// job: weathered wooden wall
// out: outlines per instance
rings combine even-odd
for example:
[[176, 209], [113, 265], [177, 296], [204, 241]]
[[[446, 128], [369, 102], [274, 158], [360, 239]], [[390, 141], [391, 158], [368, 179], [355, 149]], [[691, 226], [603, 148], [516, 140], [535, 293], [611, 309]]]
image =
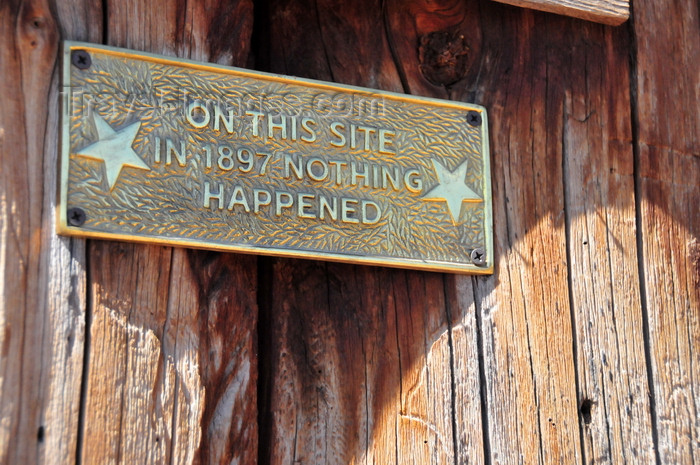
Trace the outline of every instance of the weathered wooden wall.
[[[326, 0], [206, 0], [2, 0], [0, 10], [0, 463], [185, 463], [292, 464], [700, 463], [700, 53], [698, 4], [692, 0], [637, 0], [629, 23], [615, 28], [484, 1], [369, 0], [339, 3]], [[57, 57], [61, 39], [83, 40], [330, 81], [479, 103], [489, 110], [497, 271], [492, 277], [472, 277], [62, 238], [54, 235], [59, 86]]]

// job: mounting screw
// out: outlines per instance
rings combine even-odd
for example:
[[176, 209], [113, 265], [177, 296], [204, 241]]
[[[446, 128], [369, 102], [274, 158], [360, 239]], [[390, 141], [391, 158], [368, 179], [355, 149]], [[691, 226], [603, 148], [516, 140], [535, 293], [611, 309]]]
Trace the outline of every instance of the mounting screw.
[[91, 58], [89, 53], [84, 50], [73, 50], [71, 54], [71, 61], [73, 65], [80, 69], [88, 69], [91, 65]]
[[480, 113], [476, 111], [469, 111], [466, 118], [469, 125], [474, 126], [476, 127], [481, 125], [482, 123], [482, 118]]
[[486, 257], [485, 250], [482, 248], [477, 248], [473, 249], [470, 256], [473, 263], [478, 266], [484, 266], [486, 262]]
[[86, 219], [86, 215], [84, 211], [80, 208], [70, 208], [67, 212], [67, 217], [68, 223], [72, 226], [80, 227], [84, 224]]

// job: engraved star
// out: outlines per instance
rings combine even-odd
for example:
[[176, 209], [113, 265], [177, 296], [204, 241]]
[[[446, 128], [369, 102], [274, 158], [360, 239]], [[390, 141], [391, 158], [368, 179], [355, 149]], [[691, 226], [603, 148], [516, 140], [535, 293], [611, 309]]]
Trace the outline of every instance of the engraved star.
[[432, 189], [422, 197], [424, 200], [433, 201], [445, 201], [454, 224], [459, 220], [463, 201], [472, 202], [479, 202], [483, 200], [471, 189], [467, 186], [465, 181], [467, 170], [467, 161], [465, 160], [461, 165], [451, 172], [437, 160], [433, 159], [432, 161], [438, 178], [439, 184]]
[[97, 113], [93, 113], [94, 121], [98, 135], [98, 140], [77, 152], [77, 155], [97, 160], [104, 162], [107, 179], [111, 192], [124, 166], [150, 170], [150, 168], [138, 155], [132, 148], [133, 141], [141, 125], [140, 121], [135, 122], [123, 128], [116, 131]]

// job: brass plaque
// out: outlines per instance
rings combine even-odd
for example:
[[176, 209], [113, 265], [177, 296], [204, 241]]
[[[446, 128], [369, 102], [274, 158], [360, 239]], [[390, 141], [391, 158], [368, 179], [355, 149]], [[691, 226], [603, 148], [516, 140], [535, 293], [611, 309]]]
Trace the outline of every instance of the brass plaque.
[[493, 271], [492, 210], [486, 111], [478, 106], [257, 72], [83, 43], [65, 42], [63, 56], [61, 175], [58, 230], [61, 234], [294, 257], [445, 271], [487, 274]]

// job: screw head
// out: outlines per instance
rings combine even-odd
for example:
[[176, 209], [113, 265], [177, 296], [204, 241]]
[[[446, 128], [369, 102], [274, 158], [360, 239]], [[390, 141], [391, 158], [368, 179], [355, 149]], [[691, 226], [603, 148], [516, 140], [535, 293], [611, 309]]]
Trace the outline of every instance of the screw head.
[[486, 254], [484, 249], [482, 248], [476, 248], [471, 251], [470, 257], [473, 263], [478, 266], [484, 266], [486, 263]]
[[69, 225], [79, 227], [84, 224], [86, 219], [86, 215], [84, 211], [80, 208], [70, 208], [67, 212], [67, 220]]
[[476, 111], [469, 111], [466, 118], [469, 125], [476, 127], [480, 126], [482, 123], [482, 118], [480, 113]]
[[88, 69], [91, 65], [91, 58], [89, 53], [84, 50], [73, 50], [71, 54], [71, 63], [79, 69]]

